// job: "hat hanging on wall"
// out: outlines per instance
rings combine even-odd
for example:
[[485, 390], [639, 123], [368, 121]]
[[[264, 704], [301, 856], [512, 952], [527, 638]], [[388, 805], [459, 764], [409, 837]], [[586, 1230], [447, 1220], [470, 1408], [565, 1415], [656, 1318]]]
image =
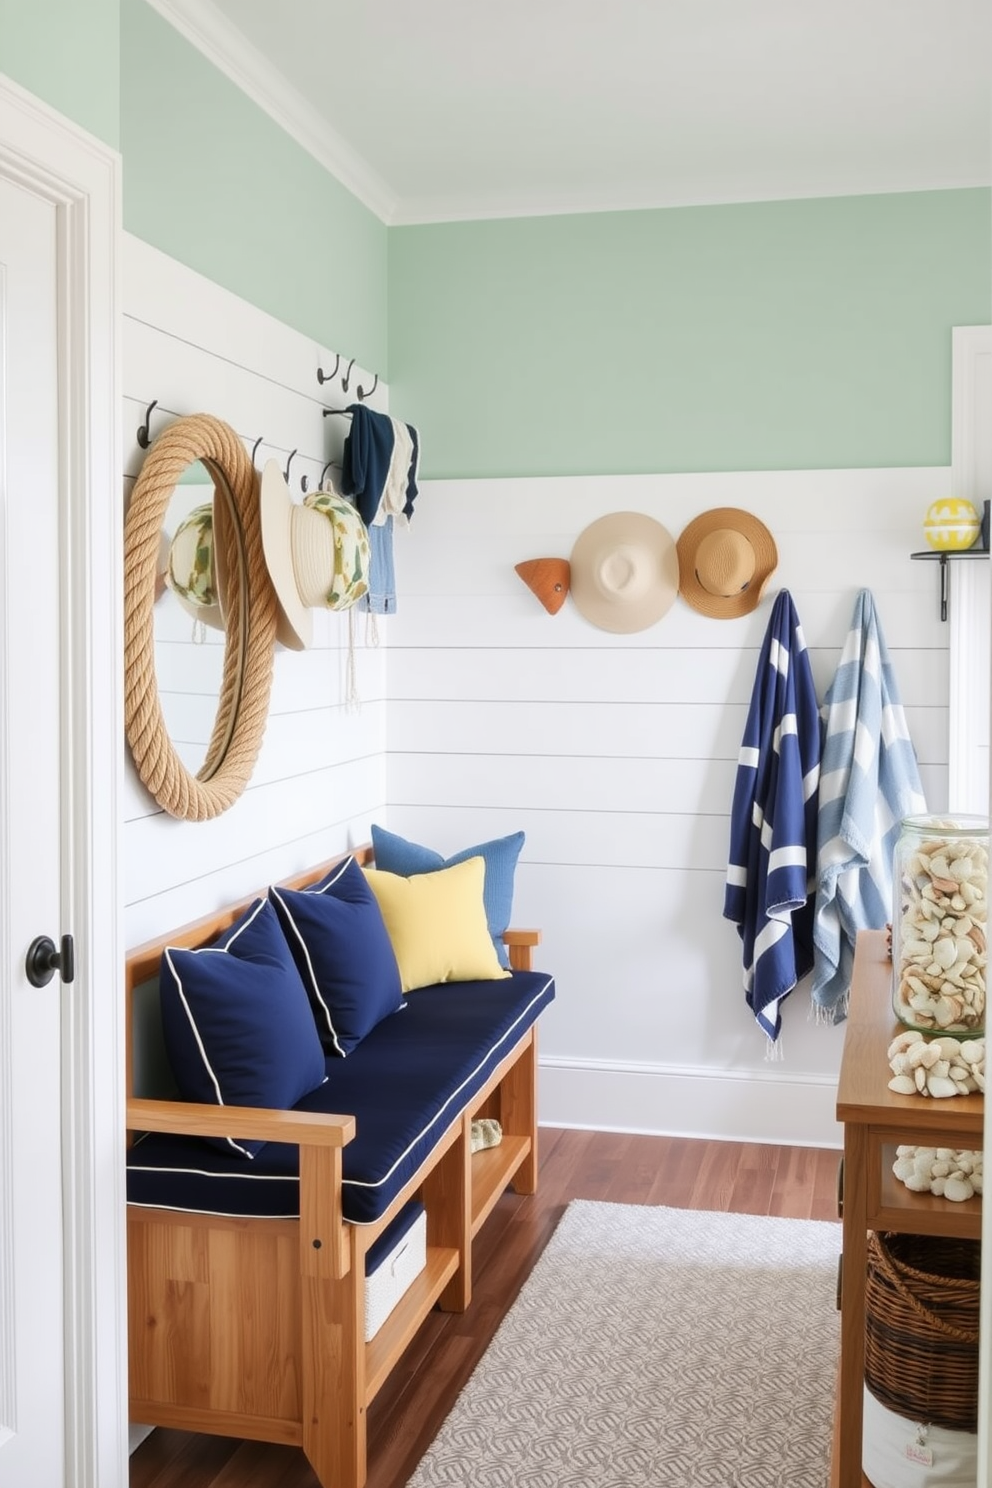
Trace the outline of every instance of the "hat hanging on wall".
[[523, 561], [515, 565], [515, 571], [551, 615], [556, 614], [564, 603], [570, 588], [570, 565], [568, 560], [559, 558], [541, 558]]
[[570, 564], [572, 599], [584, 617], [599, 628], [618, 633], [630, 633], [646, 629], [662, 617], [673, 604], [679, 588], [679, 569], [676, 543], [665, 527], [647, 514], [621, 511], [597, 519], [580, 533], [572, 549]]
[[169, 543], [162, 572], [165, 586], [172, 591], [180, 605], [194, 620], [222, 632], [225, 627], [215, 553], [213, 503], [204, 503], [195, 507], [182, 519]]
[[759, 519], [741, 509], [725, 507], [708, 510], [690, 522], [678, 539], [680, 591], [687, 603], [702, 614], [716, 618], [735, 618], [751, 612], [757, 607], [778, 561], [776, 544], [769, 530]]
[[311, 491], [300, 504], [293, 501], [279, 463], [274, 460], [267, 461], [261, 476], [260, 507], [263, 551], [278, 601], [277, 639], [290, 649], [304, 650], [312, 641], [312, 607], [340, 610], [350, 608], [367, 592], [370, 558], [368, 532], [354, 505], [336, 492]]

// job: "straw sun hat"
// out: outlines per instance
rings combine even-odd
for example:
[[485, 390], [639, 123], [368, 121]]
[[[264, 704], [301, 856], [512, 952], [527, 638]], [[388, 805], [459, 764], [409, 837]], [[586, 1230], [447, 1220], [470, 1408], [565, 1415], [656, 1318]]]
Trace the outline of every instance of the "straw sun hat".
[[630, 633], [648, 628], [663, 616], [673, 604], [680, 584], [676, 544], [667, 529], [647, 514], [622, 511], [599, 518], [579, 533], [570, 558], [570, 593], [578, 609], [594, 626], [617, 633]]
[[367, 528], [353, 505], [337, 493], [318, 491], [308, 494], [302, 503], [294, 502], [277, 461], [269, 460], [262, 471], [260, 498], [261, 526], [264, 555], [278, 601], [277, 639], [290, 649], [304, 650], [312, 640], [312, 607], [346, 610], [368, 591], [370, 554]]
[[682, 532], [677, 543], [681, 594], [687, 603], [702, 614], [717, 618], [735, 618], [751, 612], [756, 608], [778, 561], [777, 549], [770, 531], [755, 517], [741, 509], [727, 507], [712, 509], [695, 518]]

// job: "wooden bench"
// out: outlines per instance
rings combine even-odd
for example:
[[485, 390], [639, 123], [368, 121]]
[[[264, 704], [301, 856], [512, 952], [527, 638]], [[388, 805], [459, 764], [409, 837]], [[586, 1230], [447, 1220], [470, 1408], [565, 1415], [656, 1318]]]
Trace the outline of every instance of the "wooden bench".
[[[366, 1477], [366, 1410], [432, 1308], [463, 1311], [472, 1299], [472, 1240], [508, 1185], [529, 1195], [537, 1184], [536, 1026], [530, 1024], [463, 1108], [456, 1111], [417, 1170], [374, 1224], [349, 1224], [342, 1212], [342, 1156], [356, 1129], [355, 1115], [238, 1108], [236, 1130], [241, 1136], [299, 1145], [299, 1219], [246, 1218], [128, 1204], [129, 1416], [137, 1422], [301, 1446], [323, 1488], [360, 1488]], [[156, 983], [164, 946], [196, 947], [210, 942], [246, 909], [249, 899], [138, 947], [126, 956], [127, 1038], [127, 1115], [129, 1134], [159, 1132], [222, 1136], [232, 1131], [231, 1108], [154, 1098], [142, 1092], [135, 1049], [146, 1041], [141, 1010]], [[426, 1208], [427, 1264], [369, 1344], [364, 1341], [365, 1256], [402, 1207], [418, 1197]], [[471, 1153], [470, 1122], [481, 1115], [498, 1118], [504, 1134], [498, 1146]], [[529, 971], [537, 931], [507, 932], [505, 941], [513, 970]], [[285, 887], [303, 889], [328, 872], [331, 861], [286, 881]], [[370, 864], [371, 848], [353, 855]]]

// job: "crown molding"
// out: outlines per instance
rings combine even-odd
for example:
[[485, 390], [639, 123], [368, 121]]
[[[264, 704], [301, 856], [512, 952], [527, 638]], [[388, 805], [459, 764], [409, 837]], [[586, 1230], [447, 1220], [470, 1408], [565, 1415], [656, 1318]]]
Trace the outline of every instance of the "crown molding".
[[704, 193], [676, 192], [648, 188], [613, 191], [594, 190], [558, 196], [551, 192], [538, 197], [491, 194], [396, 198], [388, 226], [414, 226], [463, 221], [477, 221], [734, 205], [916, 193], [990, 187], [989, 178], [899, 179], [888, 176], [874, 179], [837, 179], [814, 187], [753, 183], [728, 183]]
[[209, 0], [147, 0], [153, 9], [268, 115], [307, 152], [386, 225], [392, 221], [397, 201], [395, 192], [343, 138], [301, 96], [288, 79], [252, 45]]

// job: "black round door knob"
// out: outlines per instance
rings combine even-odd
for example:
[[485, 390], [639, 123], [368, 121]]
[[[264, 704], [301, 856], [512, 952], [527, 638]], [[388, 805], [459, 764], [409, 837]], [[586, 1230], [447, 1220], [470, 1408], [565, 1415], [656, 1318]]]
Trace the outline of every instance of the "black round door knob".
[[25, 967], [29, 982], [36, 987], [43, 987], [50, 982], [57, 970], [63, 983], [70, 983], [74, 976], [74, 949], [71, 935], [63, 935], [60, 948], [47, 936], [38, 936], [32, 942], [27, 953]]

